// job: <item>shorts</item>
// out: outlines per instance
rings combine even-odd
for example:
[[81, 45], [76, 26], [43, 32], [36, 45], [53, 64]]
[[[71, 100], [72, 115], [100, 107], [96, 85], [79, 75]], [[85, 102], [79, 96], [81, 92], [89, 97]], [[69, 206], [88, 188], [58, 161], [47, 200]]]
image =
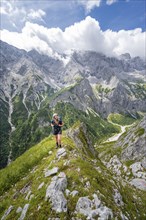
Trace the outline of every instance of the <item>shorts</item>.
[[55, 135], [62, 134], [62, 130], [60, 128], [58, 129], [53, 129], [53, 135]]

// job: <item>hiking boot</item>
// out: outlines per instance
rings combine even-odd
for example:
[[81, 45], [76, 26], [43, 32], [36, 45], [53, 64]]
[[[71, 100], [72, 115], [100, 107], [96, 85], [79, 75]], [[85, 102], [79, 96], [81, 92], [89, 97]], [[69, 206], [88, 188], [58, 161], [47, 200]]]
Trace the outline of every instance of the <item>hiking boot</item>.
[[62, 147], [60, 143], [59, 147], [61, 148]]
[[56, 143], [56, 148], [58, 148], [58, 143]]

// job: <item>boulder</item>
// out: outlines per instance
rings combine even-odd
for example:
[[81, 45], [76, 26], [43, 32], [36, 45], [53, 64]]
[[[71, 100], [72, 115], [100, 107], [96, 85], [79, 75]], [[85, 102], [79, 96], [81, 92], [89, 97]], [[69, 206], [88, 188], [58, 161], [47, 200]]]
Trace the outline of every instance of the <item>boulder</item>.
[[29, 204], [25, 204], [25, 205], [22, 211], [20, 218], [17, 220], [23, 220], [25, 218], [27, 211], [29, 207]]
[[78, 212], [86, 216], [89, 216], [90, 212], [91, 214], [92, 208], [92, 202], [89, 198], [88, 200], [88, 197], [83, 197], [79, 198], [79, 199], [76, 205], [76, 207], [77, 212]]
[[13, 208], [12, 204], [5, 212], [1, 219], [1, 220], [5, 220], [12, 210]]
[[122, 196], [121, 195], [117, 189], [114, 189], [114, 195], [113, 195], [115, 203], [119, 206], [123, 206], [124, 204], [122, 200]]
[[93, 202], [95, 206], [95, 208], [99, 208], [100, 204], [101, 206], [101, 201], [100, 200], [95, 193], [94, 195], [93, 193], [93, 199], [94, 197]]
[[67, 154], [65, 148], [60, 148], [57, 152], [56, 156], [59, 160], [61, 157], [67, 156], [65, 155]]
[[136, 172], [140, 171], [144, 170], [143, 169], [141, 162], [137, 162], [133, 164], [129, 167], [132, 169], [133, 176]]
[[28, 200], [29, 199], [32, 192], [31, 190], [30, 190], [25, 198], [25, 200]]
[[79, 198], [79, 199], [76, 205], [76, 211], [81, 214], [87, 217], [87, 219], [93, 219], [104, 220], [113, 219], [113, 215], [112, 210], [107, 207], [102, 205], [100, 200], [99, 199], [96, 194], [93, 194], [93, 198], [95, 198], [91, 201], [88, 197], [83, 197]]
[[18, 213], [22, 212], [22, 208], [20, 207], [18, 207], [16, 211], [16, 213]]
[[58, 176], [54, 176], [51, 181], [51, 182], [46, 191], [45, 201], [46, 200], [50, 199], [50, 200], [52, 204], [52, 209], [56, 211], [57, 213], [66, 212], [67, 212], [67, 201], [63, 193], [65, 190], [67, 186], [67, 179], [65, 173], [61, 172]]
[[144, 157], [141, 163], [142, 163], [143, 168], [146, 169], [146, 157]]
[[131, 179], [130, 184], [135, 186], [137, 188], [141, 190], [142, 190], [146, 191], [146, 181], [144, 179], [136, 178], [132, 180]]
[[118, 176], [122, 175], [121, 174], [121, 170], [120, 170], [122, 166], [123, 168], [122, 164], [118, 158], [117, 155], [114, 155], [110, 160], [107, 165], [107, 169], [108, 168], [112, 169], [114, 173]]
[[48, 154], [51, 155], [52, 155], [53, 152], [51, 151], [50, 150]]
[[98, 220], [104, 220], [113, 219], [113, 215], [112, 210], [105, 206], [102, 206], [98, 208], [97, 211], [100, 217], [99, 216]]
[[48, 177], [55, 174], [59, 171], [59, 168], [58, 167], [54, 167], [54, 168], [45, 172], [45, 177]]
[[69, 196], [70, 192], [70, 190], [66, 189], [65, 192], [66, 196]]
[[54, 189], [54, 193], [52, 190], [52, 193], [50, 197], [50, 198], [52, 205], [52, 209], [56, 211], [57, 213], [66, 212], [67, 212], [67, 201], [62, 191], [55, 191]]
[[44, 186], [44, 182], [43, 182], [38, 186], [38, 190], [42, 188]]
[[78, 195], [79, 192], [76, 190], [73, 191], [69, 194], [73, 197], [77, 195]]

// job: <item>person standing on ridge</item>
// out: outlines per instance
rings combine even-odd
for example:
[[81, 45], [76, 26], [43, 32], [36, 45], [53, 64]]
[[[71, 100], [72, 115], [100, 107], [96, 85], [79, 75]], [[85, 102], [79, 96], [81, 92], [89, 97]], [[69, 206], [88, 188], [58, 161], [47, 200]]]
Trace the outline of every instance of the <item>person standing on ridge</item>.
[[53, 118], [51, 122], [51, 126], [53, 127], [53, 133], [55, 137], [56, 143], [56, 148], [61, 147], [61, 139], [62, 129], [63, 123], [61, 119], [61, 117], [60, 119], [57, 113], [54, 113], [53, 116]]

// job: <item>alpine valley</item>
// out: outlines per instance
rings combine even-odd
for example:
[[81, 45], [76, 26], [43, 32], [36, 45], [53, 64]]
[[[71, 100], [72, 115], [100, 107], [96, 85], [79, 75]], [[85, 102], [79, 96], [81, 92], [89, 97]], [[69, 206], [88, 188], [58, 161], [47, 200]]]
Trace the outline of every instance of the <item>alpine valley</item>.
[[[106, 220], [111, 219], [120, 220], [146, 220], [146, 62], [140, 57], [131, 57], [129, 53], [116, 57], [109, 57], [103, 54], [92, 51], [72, 51], [68, 54], [61, 54], [57, 57], [49, 57], [34, 50], [27, 52], [14, 47], [0, 40], [0, 158], [0, 214], [1, 220], [24, 220], [76, 220], [89, 219]], [[64, 122], [62, 140], [62, 148], [56, 149], [50, 123], [54, 112], [58, 113]]]

